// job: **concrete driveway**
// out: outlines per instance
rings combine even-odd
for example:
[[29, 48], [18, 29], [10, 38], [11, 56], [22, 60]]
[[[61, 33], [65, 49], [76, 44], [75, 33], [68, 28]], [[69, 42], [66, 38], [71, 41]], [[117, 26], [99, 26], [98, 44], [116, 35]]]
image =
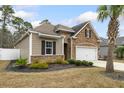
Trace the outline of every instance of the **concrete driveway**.
[[[114, 62], [114, 69], [117, 70], [124, 71], [124, 63], [120, 63]], [[94, 66], [102, 67], [105, 68], [106, 66], [106, 61], [103, 61], [100, 60], [92, 62], [94, 63]]]

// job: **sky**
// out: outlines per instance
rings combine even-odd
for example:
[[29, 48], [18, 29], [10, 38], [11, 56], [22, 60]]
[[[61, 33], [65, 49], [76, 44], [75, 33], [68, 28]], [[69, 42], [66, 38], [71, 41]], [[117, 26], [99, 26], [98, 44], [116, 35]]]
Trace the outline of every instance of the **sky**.
[[[97, 10], [98, 6], [92, 5], [79, 5], [81, 6], [77, 5], [34, 5], [28, 6], [30, 5], [25, 6], [17, 5], [15, 6], [13, 6], [13, 7], [15, 11], [15, 16], [21, 17], [22, 18], [27, 21], [31, 22], [34, 27], [38, 26], [40, 22], [44, 20], [44, 19], [48, 19], [51, 23], [56, 25], [57, 24], [61, 24], [71, 27], [75, 25], [79, 24], [86, 21], [91, 21], [92, 24], [94, 28], [100, 37], [105, 37], [105, 38], [107, 37], [106, 32], [107, 32], [107, 28], [109, 20], [110, 19], [108, 19], [103, 22], [98, 21], [97, 18], [97, 14], [98, 16]], [[120, 17], [120, 31], [119, 35], [122, 36], [124, 36], [124, 18], [122, 17]]]

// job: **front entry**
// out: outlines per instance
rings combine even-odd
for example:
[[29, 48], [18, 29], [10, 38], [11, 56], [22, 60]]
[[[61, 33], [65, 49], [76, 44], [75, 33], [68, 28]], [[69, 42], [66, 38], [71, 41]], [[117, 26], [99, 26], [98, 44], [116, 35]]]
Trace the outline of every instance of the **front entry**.
[[67, 60], [67, 56], [68, 50], [67, 48], [68, 46], [65, 42], [64, 45], [64, 50], [65, 60]]

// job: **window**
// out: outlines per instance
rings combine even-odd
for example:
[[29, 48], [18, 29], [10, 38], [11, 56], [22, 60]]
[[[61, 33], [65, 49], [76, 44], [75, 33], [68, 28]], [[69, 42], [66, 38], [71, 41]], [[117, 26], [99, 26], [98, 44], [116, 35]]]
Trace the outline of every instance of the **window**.
[[49, 54], [47, 55], [52, 54], [53, 54], [53, 42], [48, 41], [44, 42], [46, 43], [45, 46], [45, 54]]
[[85, 31], [85, 37], [87, 38], [91, 38], [91, 30], [87, 29]]

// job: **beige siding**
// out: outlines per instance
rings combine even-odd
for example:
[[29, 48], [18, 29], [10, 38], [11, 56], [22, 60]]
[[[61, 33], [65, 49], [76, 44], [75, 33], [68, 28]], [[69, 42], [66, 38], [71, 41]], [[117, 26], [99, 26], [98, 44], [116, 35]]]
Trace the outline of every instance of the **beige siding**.
[[62, 45], [62, 43], [62, 39], [58, 39], [57, 41], [56, 39], [56, 54], [58, 54], [58, 55], [63, 53], [61, 52], [65, 50], [62, 50], [62, 46], [64, 47], [64, 41]]
[[41, 52], [42, 46], [41, 47], [42, 43], [41, 45], [42, 41], [41, 43], [42, 40], [47, 40], [56, 41], [56, 53], [57, 55], [60, 54], [58, 55], [62, 54], [62, 39], [49, 39], [40, 37], [36, 34], [32, 34], [32, 56], [41, 55], [42, 50]]
[[37, 36], [39, 35], [35, 34], [32, 34], [32, 55], [41, 55], [41, 41], [42, 39]]
[[21, 57], [23, 58], [27, 58], [28, 60], [29, 56], [29, 36], [26, 37], [15, 46], [16, 48], [20, 49]]

